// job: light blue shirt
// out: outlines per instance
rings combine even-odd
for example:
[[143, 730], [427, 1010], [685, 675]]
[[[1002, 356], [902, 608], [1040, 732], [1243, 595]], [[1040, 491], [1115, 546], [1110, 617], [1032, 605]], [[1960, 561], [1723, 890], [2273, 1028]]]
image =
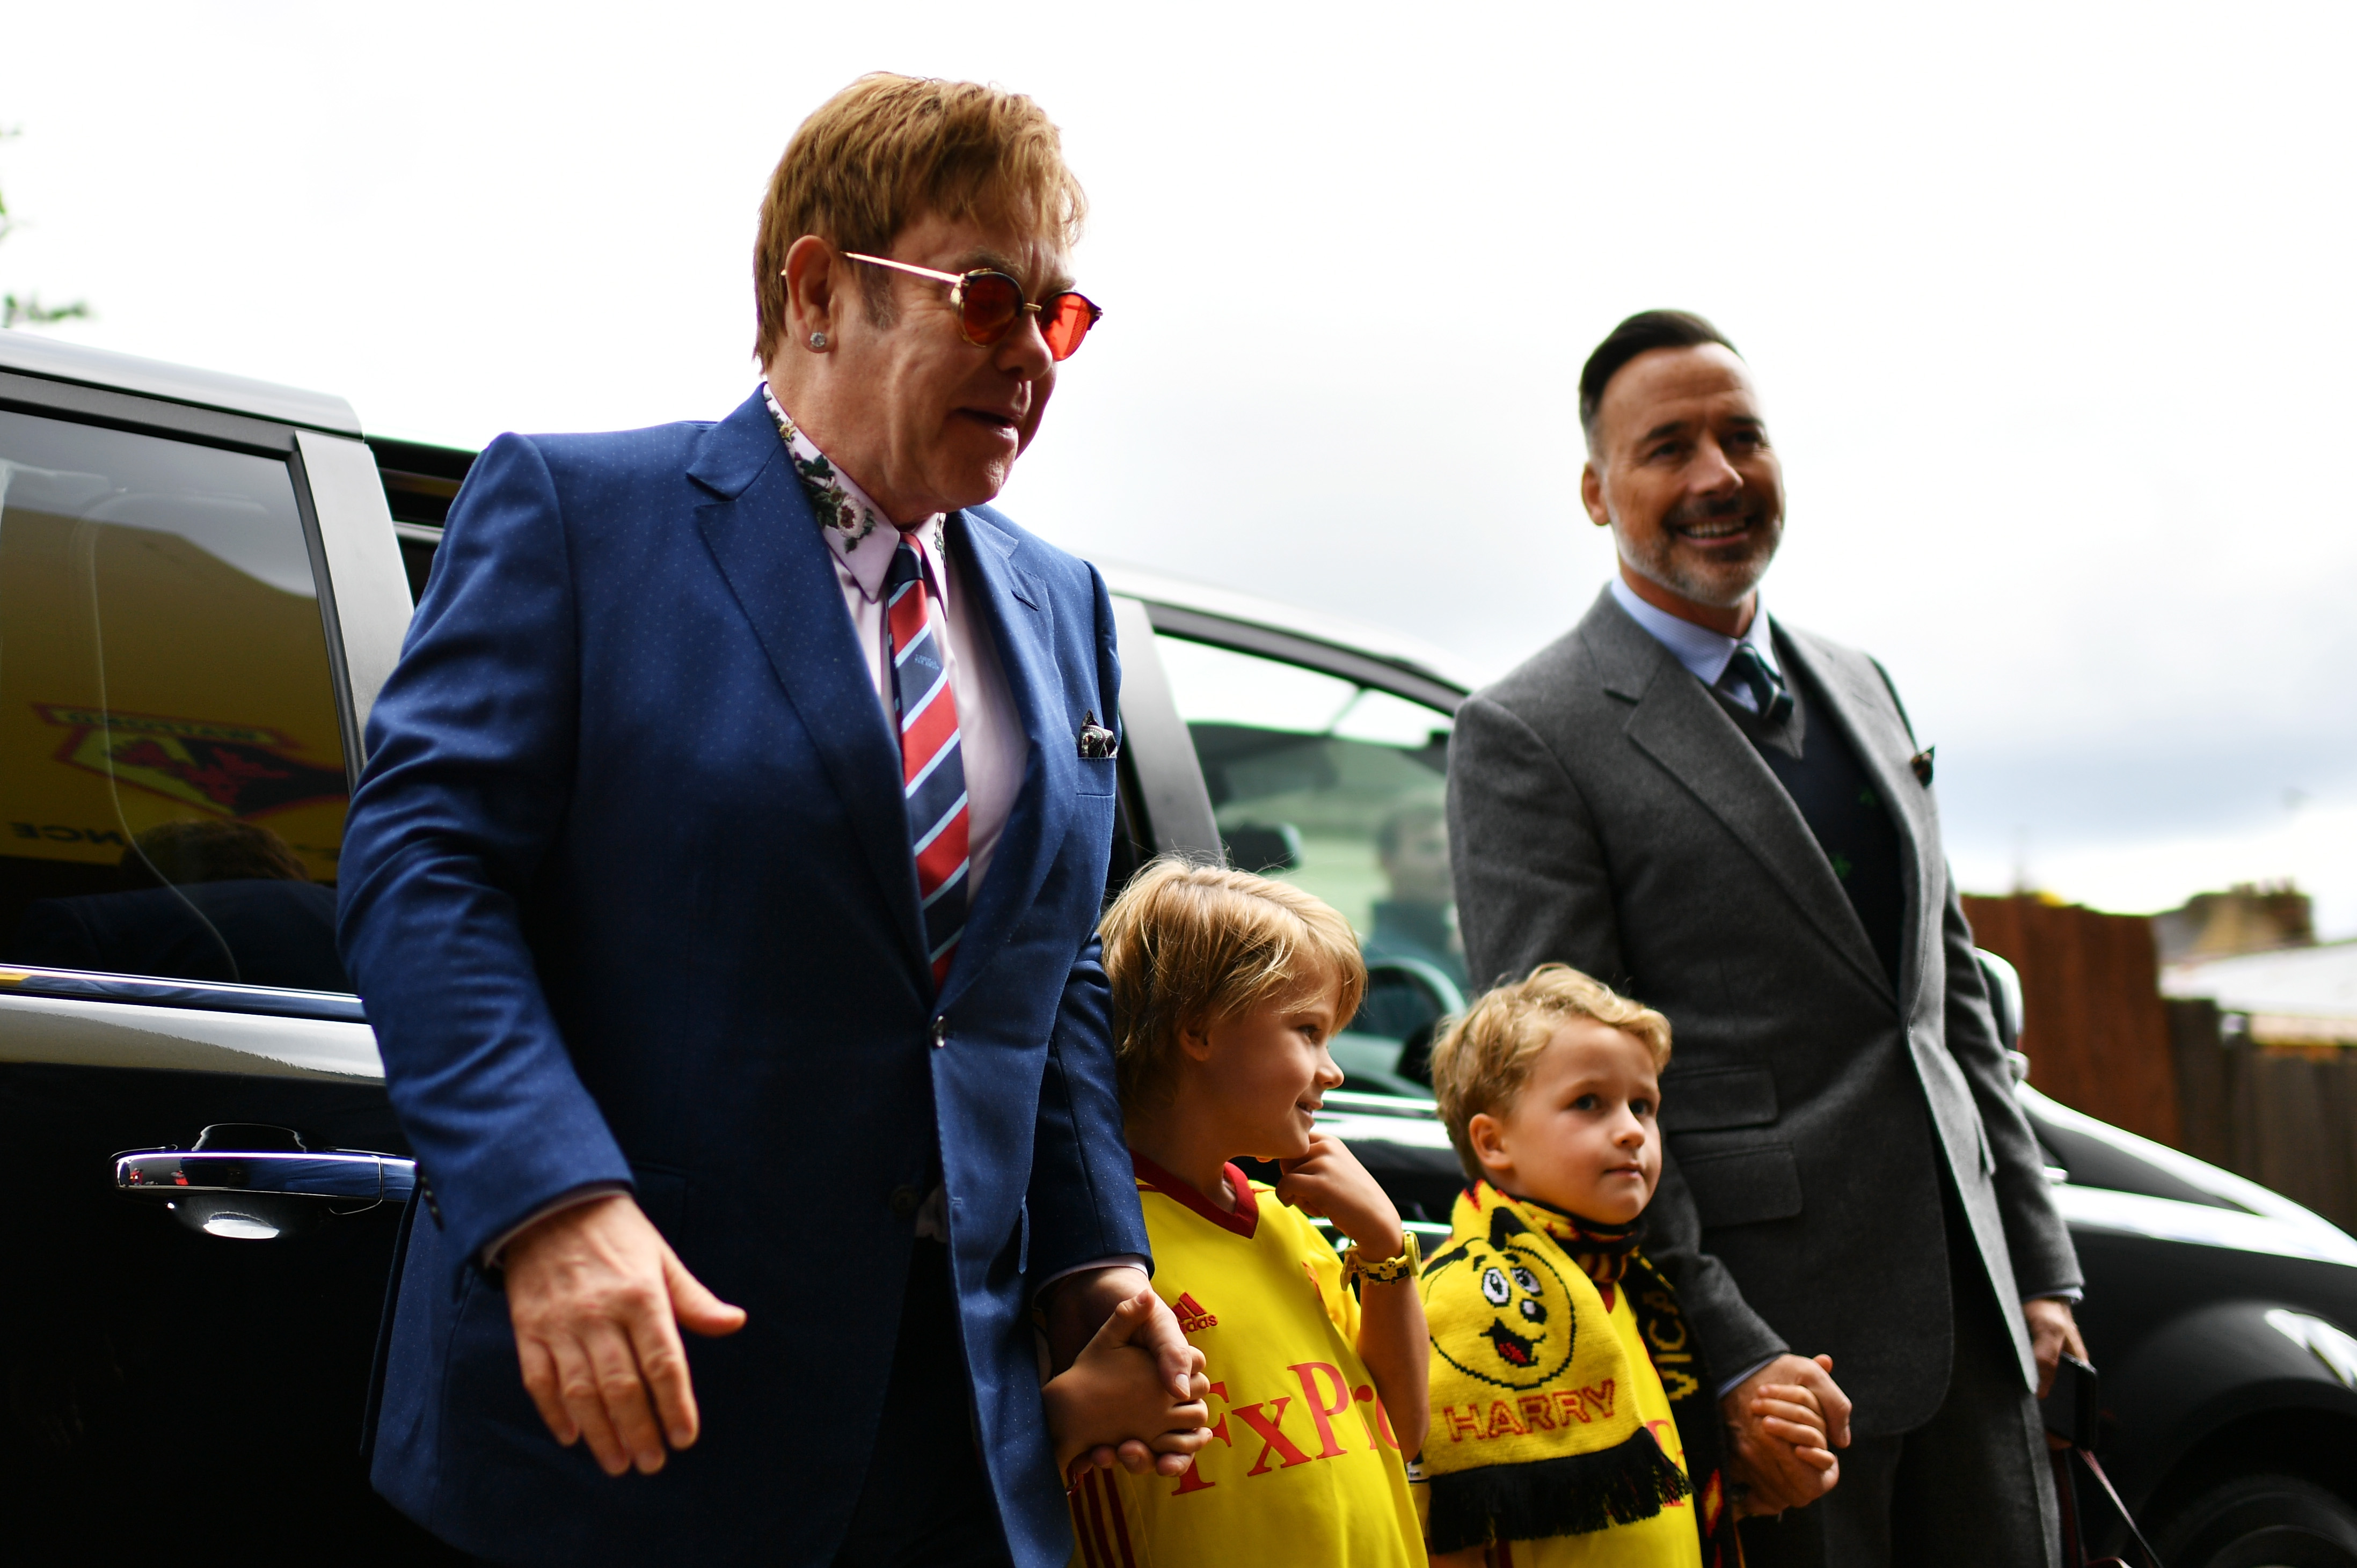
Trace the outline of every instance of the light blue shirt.
[[[1731, 638], [1681, 618], [1641, 599], [1616, 572], [1609, 587], [1618, 604], [1707, 687], [1717, 688], [1738, 647], [1748, 644], [1757, 651], [1770, 671], [1781, 680], [1782, 674], [1774, 651], [1768, 618], [1757, 602], [1748, 628], [1741, 638]], [[1758, 713], [1757, 702], [1748, 683], [1740, 682], [1725, 694], [1749, 711]]]

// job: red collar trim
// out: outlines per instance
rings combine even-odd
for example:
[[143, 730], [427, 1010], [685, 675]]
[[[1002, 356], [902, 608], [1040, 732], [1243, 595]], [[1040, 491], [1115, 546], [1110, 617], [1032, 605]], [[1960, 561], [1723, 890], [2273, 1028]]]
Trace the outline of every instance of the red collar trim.
[[1237, 1201], [1233, 1213], [1222, 1209], [1189, 1183], [1169, 1172], [1145, 1156], [1133, 1151], [1134, 1174], [1152, 1190], [1160, 1192], [1206, 1219], [1248, 1240], [1255, 1234], [1257, 1220], [1257, 1199], [1248, 1177], [1232, 1163], [1223, 1165], [1223, 1173]]

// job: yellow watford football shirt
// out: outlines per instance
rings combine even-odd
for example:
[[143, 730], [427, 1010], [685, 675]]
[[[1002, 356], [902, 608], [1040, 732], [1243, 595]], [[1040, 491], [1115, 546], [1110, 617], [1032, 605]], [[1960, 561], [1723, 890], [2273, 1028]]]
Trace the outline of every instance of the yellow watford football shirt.
[[1356, 1348], [1360, 1310], [1331, 1246], [1308, 1219], [1230, 1165], [1226, 1176], [1239, 1200], [1235, 1213], [1223, 1212], [1187, 1184], [1141, 1157], [1135, 1160], [1138, 1191], [1156, 1263], [1154, 1285], [1207, 1361], [1213, 1438], [1181, 1477], [1090, 1470], [1071, 1499], [1080, 1568], [1412, 1568], [1426, 1562], [1403, 1457]]

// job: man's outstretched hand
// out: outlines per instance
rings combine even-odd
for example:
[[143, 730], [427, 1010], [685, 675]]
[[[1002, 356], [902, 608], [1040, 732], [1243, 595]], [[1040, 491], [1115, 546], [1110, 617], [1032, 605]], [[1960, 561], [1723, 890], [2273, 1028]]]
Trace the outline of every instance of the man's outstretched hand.
[[[1196, 1380], [1203, 1369], [1202, 1354], [1188, 1342], [1168, 1305], [1154, 1295], [1144, 1270], [1128, 1265], [1081, 1273], [1057, 1282], [1046, 1301], [1051, 1373], [1060, 1373], [1070, 1368], [1125, 1301], [1138, 1300], [1146, 1315], [1126, 1331], [1126, 1344], [1153, 1356], [1159, 1382], [1181, 1403], [1205, 1398]], [[1116, 1461], [1134, 1475], [1153, 1471], [1172, 1478], [1184, 1473], [1200, 1441], [1182, 1443], [1175, 1434], [1135, 1434], [1114, 1448], [1099, 1447], [1085, 1457], [1100, 1468]]]
[[710, 1337], [734, 1333], [747, 1321], [743, 1309], [721, 1302], [687, 1271], [631, 1197], [617, 1193], [587, 1200], [546, 1216], [510, 1240], [502, 1254], [506, 1292], [525, 1385], [552, 1434], [565, 1446], [585, 1438], [599, 1467], [617, 1477], [633, 1466], [650, 1476], [663, 1467], [669, 1447], [684, 1449], [695, 1443], [701, 1426], [679, 1327]]
[[1807, 1359], [1787, 1353], [1754, 1372], [1721, 1400], [1722, 1415], [1728, 1430], [1730, 1480], [1742, 1487], [1742, 1512], [1765, 1515], [1808, 1505], [1830, 1491], [1839, 1479], [1838, 1462], [1821, 1444], [1839, 1448], [1849, 1445], [1851, 1402], [1831, 1377], [1832, 1357]]

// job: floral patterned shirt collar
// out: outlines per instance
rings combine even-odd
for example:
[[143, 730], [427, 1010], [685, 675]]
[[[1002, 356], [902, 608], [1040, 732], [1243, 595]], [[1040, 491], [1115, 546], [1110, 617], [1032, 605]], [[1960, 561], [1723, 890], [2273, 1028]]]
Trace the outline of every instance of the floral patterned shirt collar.
[[[879, 596], [901, 534], [856, 482], [831, 463], [785, 412], [764, 380], [759, 390], [830, 546], [871, 602]], [[939, 554], [942, 514], [936, 513], [911, 529]]]

